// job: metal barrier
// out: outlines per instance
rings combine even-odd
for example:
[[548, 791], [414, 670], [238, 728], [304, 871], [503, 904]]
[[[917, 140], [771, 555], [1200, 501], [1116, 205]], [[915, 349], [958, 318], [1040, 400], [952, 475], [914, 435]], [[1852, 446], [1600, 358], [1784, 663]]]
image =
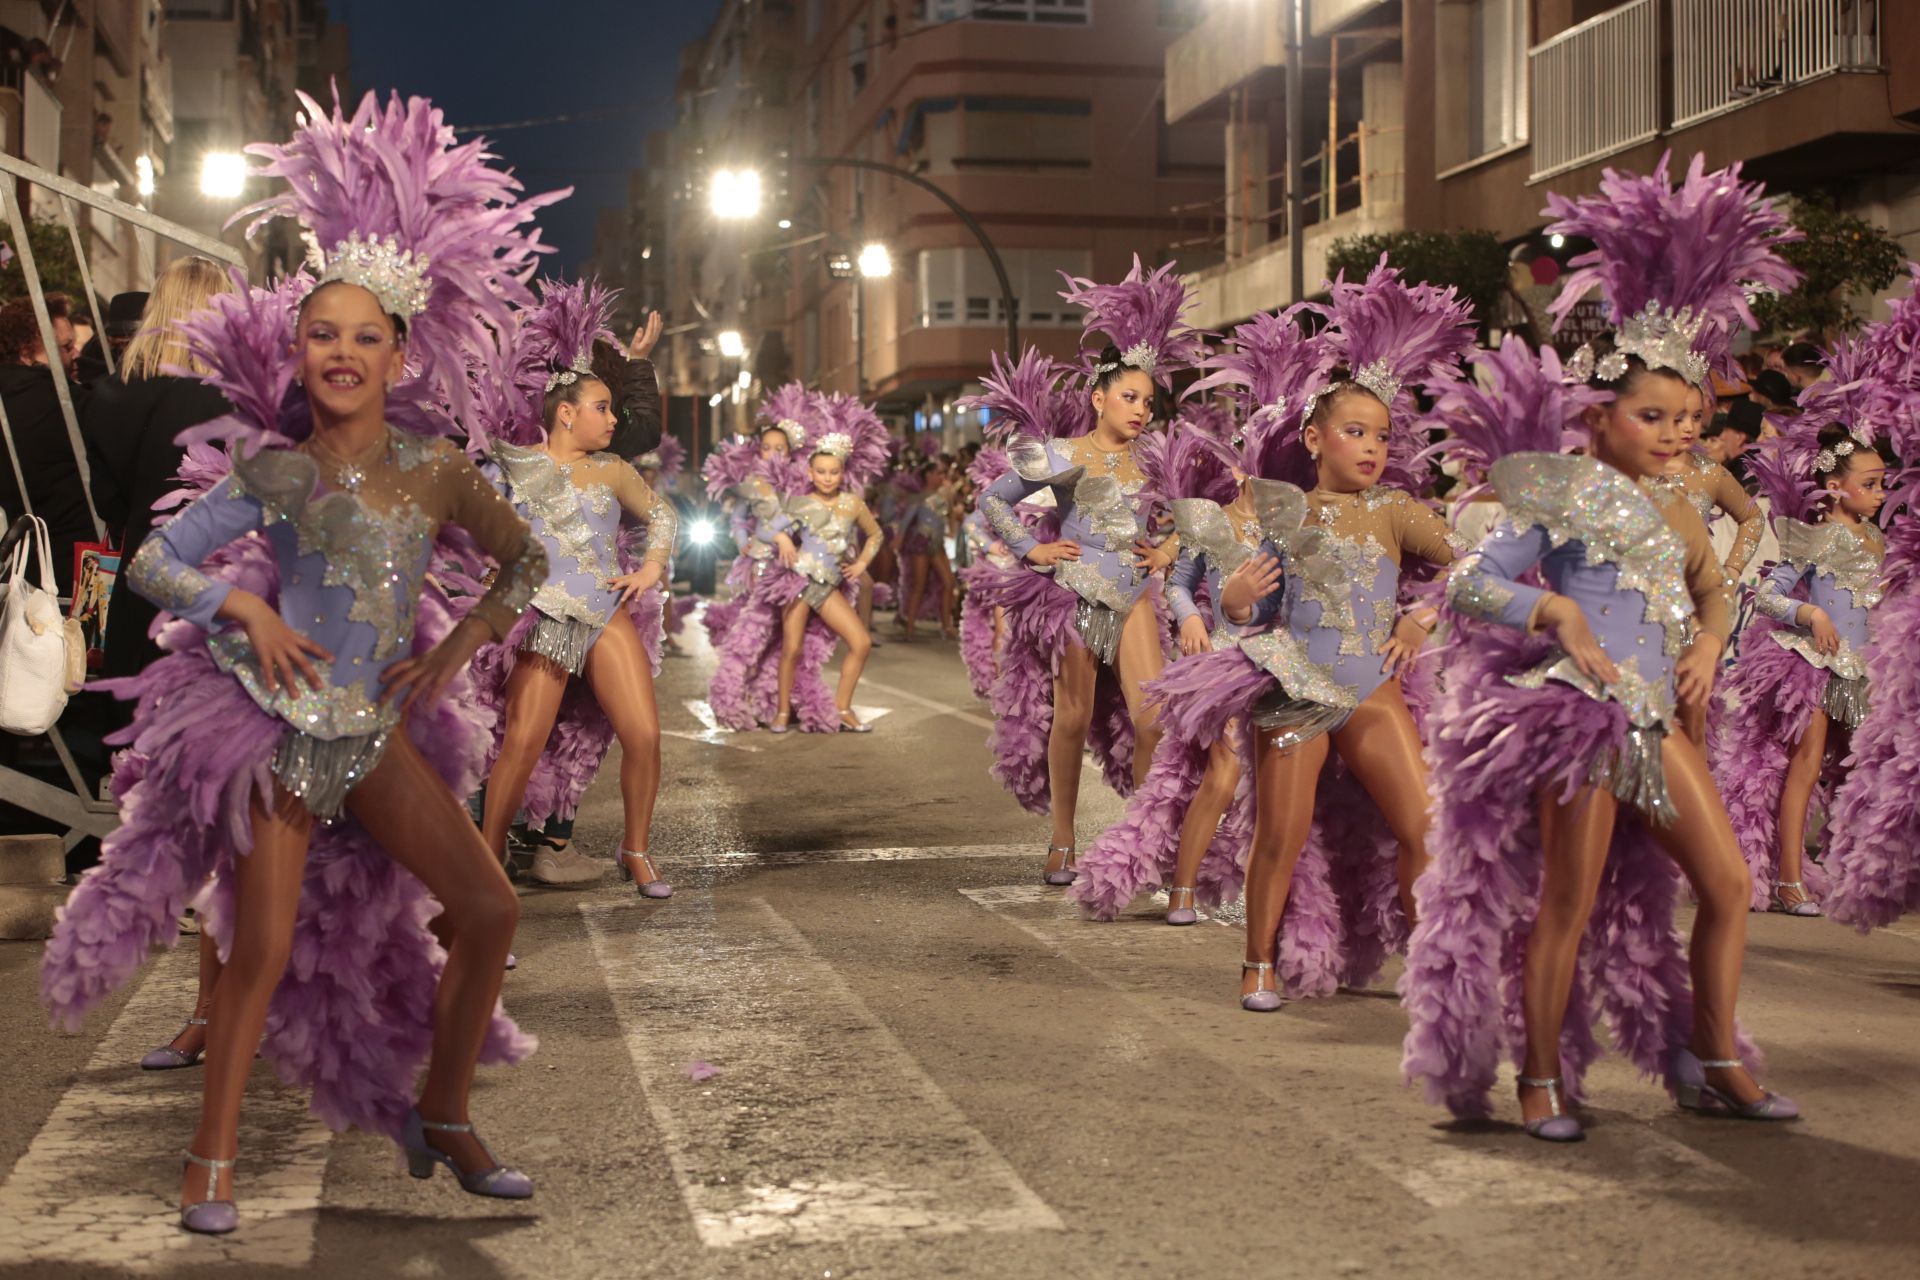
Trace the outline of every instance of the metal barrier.
[[1659, 136], [1661, 122], [1660, 103], [1659, 11], [1657, 0], [1637, 0], [1572, 28], [1530, 50], [1532, 181], [1538, 181]]
[[[46, 351], [59, 351], [16, 182], [23, 181], [58, 199], [59, 216], [71, 239], [83, 285], [96, 321], [104, 323], [105, 301], [96, 295], [77, 208], [86, 206], [92, 217], [110, 217], [190, 250], [243, 269], [246, 261], [236, 249], [194, 230], [163, 220], [146, 210], [104, 196], [87, 187], [6, 153], [0, 154], [0, 197]], [[58, 724], [47, 735], [70, 785], [62, 788], [0, 764], [0, 799], [65, 825], [64, 845], [70, 849], [84, 836], [104, 836], [116, 826], [115, 807], [92, 795]], [[105, 532], [93, 503], [86, 454], [64, 365], [57, 357], [48, 363], [95, 530]], [[0, 405], [0, 435], [26, 505], [31, 506], [24, 475], [20, 472], [11, 425]], [[149, 237], [141, 237], [142, 272], [151, 278], [155, 266]], [[111, 370], [113, 359], [101, 328], [102, 346]]]
[[1671, 0], [1673, 64], [1673, 128], [1682, 128], [1824, 76], [1848, 71], [1880, 71], [1880, 0]]

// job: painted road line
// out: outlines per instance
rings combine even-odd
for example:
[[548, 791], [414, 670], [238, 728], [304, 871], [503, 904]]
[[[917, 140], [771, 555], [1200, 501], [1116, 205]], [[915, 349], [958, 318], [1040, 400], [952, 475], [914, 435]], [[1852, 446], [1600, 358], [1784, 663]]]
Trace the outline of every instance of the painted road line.
[[869, 677], [862, 679], [862, 687], [904, 700], [926, 709], [956, 718], [979, 727], [990, 730], [994, 727], [993, 721], [952, 705], [929, 699], [911, 691], [879, 682]]
[[[819, 1243], [862, 1237], [1062, 1229], [1061, 1222], [801, 933], [762, 899], [714, 912], [708, 903], [649, 916], [620, 904], [585, 902], [580, 907], [652, 1117], [701, 1241], [713, 1249], [766, 1242]], [[689, 1068], [709, 1063], [719, 1074], [695, 1081]]]
[[878, 847], [874, 848], [758, 852], [737, 850], [674, 856], [674, 866], [738, 867], [806, 865], [832, 863], [890, 862], [1031, 856], [1031, 846], [998, 844], [977, 846]]
[[160, 956], [0, 1187], [0, 1263], [77, 1267], [83, 1273], [149, 1274], [202, 1266], [299, 1269], [311, 1264], [330, 1134], [308, 1111], [306, 1094], [272, 1084], [270, 1070], [258, 1070], [243, 1109], [237, 1184], [242, 1227], [230, 1237], [191, 1236], [176, 1225], [181, 1157], [198, 1121], [201, 1074], [197, 1069], [147, 1074], [136, 1066], [139, 1056], [175, 1035], [195, 998], [197, 954], [190, 945]]
[[[1471, 1145], [1454, 1138], [1432, 1138], [1424, 1148], [1404, 1135], [1391, 1141], [1327, 1124], [1323, 1116], [1282, 1091], [1274, 1104], [1287, 1113], [1286, 1124], [1314, 1131], [1331, 1149], [1346, 1151], [1431, 1208], [1523, 1206], [1580, 1201], [1610, 1195], [1665, 1196], [1746, 1188], [1742, 1175], [1669, 1136], [1639, 1123], [1609, 1126], [1590, 1146], [1607, 1143], [1605, 1172], [1543, 1162], [1532, 1149], [1507, 1147], [1508, 1137]], [[1247, 1075], [1246, 1088], [1271, 1093], [1274, 1082], [1264, 1074], [1244, 1073], [1240, 1036], [1232, 1037], [1218, 1055], [1211, 1048], [1206, 1022], [1194, 1018], [1190, 1002], [1167, 996], [1130, 964], [1131, 955], [1169, 955], [1194, 948], [1217, 949], [1212, 932], [1159, 926], [1137, 919], [1107, 925], [1088, 921], [1056, 889], [1020, 884], [959, 890], [963, 896], [995, 914], [1119, 995], [1143, 1018], [1164, 1025], [1170, 1038], [1236, 1075]], [[1510, 1081], [1501, 1095], [1511, 1097]]]

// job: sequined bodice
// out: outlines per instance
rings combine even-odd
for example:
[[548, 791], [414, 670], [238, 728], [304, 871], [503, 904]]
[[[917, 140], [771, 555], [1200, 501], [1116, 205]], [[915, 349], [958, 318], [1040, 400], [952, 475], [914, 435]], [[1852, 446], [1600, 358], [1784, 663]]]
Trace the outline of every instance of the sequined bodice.
[[[1869, 638], [1871, 610], [1881, 601], [1885, 541], [1874, 526], [1834, 522], [1811, 524], [1782, 516], [1774, 521], [1782, 559], [1760, 584], [1755, 600], [1757, 611], [1786, 625], [1787, 630], [1775, 633], [1776, 641], [1817, 665], [1851, 678], [1865, 673], [1863, 653]], [[1808, 628], [1800, 625], [1796, 618], [1803, 599], [1827, 613], [1841, 639], [1841, 652], [1830, 655], [1818, 653]]]
[[1011, 470], [983, 491], [979, 506], [1003, 541], [1021, 557], [1035, 542], [1012, 509], [1016, 502], [1043, 489], [1052, 489], [1061, 517], [1059, 538], [1079, 545], [1080, 558], [1056, 565], [1054, 579], [1088, 601], [1125, 613], [1146, 589], [1150, 576], [1136, 568], [1133, 543], [1147, 535], [1132, 501], [1145, 483], [1130, 450], [1105, 452], [1084, 437], [1077, 441], [1020, 438], [1008, 449]]
[[[612, 484], [600, 474], [601, 467], [583, 467], [559, 463], [543, 450], [500, 442], [491, 451], [508, 497], [547, 548], [550, 576], [534, 596], [533, 607], [550, 617], [603, 625], [612, 613], [619, 595], [607, 585], [621, 574], [616, 545], [621, 512]], [[588, 462], [618, 461], [609, 455], [594, 455]]]

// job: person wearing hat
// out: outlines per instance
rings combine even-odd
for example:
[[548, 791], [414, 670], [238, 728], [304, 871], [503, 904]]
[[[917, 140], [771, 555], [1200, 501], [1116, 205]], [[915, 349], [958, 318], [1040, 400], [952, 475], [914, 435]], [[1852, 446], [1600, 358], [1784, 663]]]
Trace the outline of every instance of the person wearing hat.
[[91, 388], [109, 374], [105, 351], [111, 350], [114, 371], [118, 371], [123, 364], [125, 352], [139, 330], [149, 296], [147, 292], [125, 292], [114, 296], [109, 303], [103, 329], [89, 338], [83, 345], [76, 366], [76, 380]]

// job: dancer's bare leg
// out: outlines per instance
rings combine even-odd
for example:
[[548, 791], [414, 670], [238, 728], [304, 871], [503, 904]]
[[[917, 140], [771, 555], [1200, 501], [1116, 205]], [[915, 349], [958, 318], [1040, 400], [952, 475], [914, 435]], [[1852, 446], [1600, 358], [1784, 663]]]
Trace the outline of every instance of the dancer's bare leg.
[[589, 652], [584, 674], [599, 704], [611, 723], [621, 748], [621, 790], [624, 817], [623, 848], [638, 853], [649, 851], [650, 825], [658, 795], [661, 771], [661, 734], [651, 666], [642, 642], [626, 610], [620, 608]]
[[[234, 858], [235, 902], [229, 960], [214, 990], [207, 1031], [201, 1115], [190, 1150], [205, 1159], [230, 1160], [237, 1155], [237, 1131], [244, 1092], [261, 1039], [270, 1003], [290, 956], [312, 820], [303, 803], [275, 783], [271, 797], [256, 796], [249, 807], [253, 847]], [[189, 1163], [183, 1171], [181, 1205], [232, 1198], [232, 1169], [214, 1171]], [[472, 823], [461, 813], [459, 824], [472, 834]]]
[[1683, 701], [1678, 704], [1678, 716], [1683, 732], [1700, 749], [1705, 750], [1707, 729], [1707, 708], [1705, 703]]
[[[1062, 654], [1053, 684], [1053, 715], [1047, 751], [1050, 801], [1053, 822], [1052, 845], [1056, 848], [1074, 848], [1078, 793], [1084, 749], [1091, 723], [1098, 663], [1090, 651], [1077, 643], [1068, 643]], [[1065, 864], [1066, 854], [1049, 853], [1047, 870], [1058, 870]]]
[[957, 588], [954, 572], [945, 554], [943, 550], [931, 557], [930, 564], [932, 572], [940, 584], [941, 600], [939, 624], [942, 636], [947, 639], [954, 639], [957, 635], [955, 620]]
[[906, 640], [913, 640], [925, 595], [929, 566], [929, 557], [923, 553], [907, 556], [907, 576], [906, 599], [903, 603], [900, 613]]
[[[190, 1017], [196, 1019], [209, 1019], [212, 1000], [222, 967], [216, 944], [202, 920], [197, 945], [199, 970], [196, 1002]], [[167, 1046], [192, 1060], [206, 1046], [206, 1027], [189, 1022]]]
[[1180, 833], [1169, 906], [1173, 909], [1189, 908], [1194, 905], [1191, 893], [1195, 886], [1200, 865], [1215, 836], [1219, 824], [1232, 800], [1240, 775], [1239, 753], [1229, 739], [1224, 737], [1211, 747], [1205, 772], [1190, 802]]
[[847, 647], [841, 661], [835, 704], [844, 722], [858, 723], [852, 712], [852, 701], [865, 664], [871, 652], [871, 636], [842, 596], [836, 594], [829, 597], [819, 610], [821, 619]]
[[[431, 1055], [418, 1106], [424, 1119], [446, 1123], [469, 1123], [468, 1099], [478, 1059], [497, 1003], [518, 918], [518, 901], [504, 871], [441, 778], [403, 733], [395, 732], [379, 765], [348, 797], [347, 808], [381, 847], [419, 880], [442, 906], [441, 924], [451, 943], [435, 995]], [[485, 1170], [491, 1163], [475, 1134], [427, 1130], [427, 1140], [469, 1174]]]
[[[1817, 708], [1812, 712], [1807, 728], [1791, 753], [1782, 787], [1777, 827], [1778, 867], [1776, 882], [1802, 882], [1803, 860], [1807, 815], [1825, 758], [1830, 720], [1824, 710]], [[1792, 901], [1809, 900], [1806, 892], [1789, 890], [1783, 899]]]
[[788, 604], [782, 618], [782, 646], [778, 672], [778, 694], [776, 706], [776, 723], [784, 724], [792, 719], [791, 696], [798, 662], [807, 624], [811, 611], [803, 598], [797, 598]]
[[[1522, 1075], [1540, 1080], [1562, 1075], [1559, 1048], [1562, 1027], [1574, 977], [1579, 947], [1596, 897], [1616, 821], [1617, 801], [1609, 791], [1585, 785], [1563, 804], [1556, 793], [1541, 793], [1540, 816], [1544, 871], [1539, 910], [1527, 943], [1523, 972], [1523, 1006], [1526, 1028], [1526, 1047]], [[1522, 1115], [1528, 1121], [1543, 1119], [1553, 1114], [1548, 1089], [1536, 1086], [1519, 1086]]]
[[563, 667], [539, 655], [523, 651], [514, 655], [514, 666], [507, 680], [502, 743], [487, 782], [482, 830], [486, 846], [504, 863], [509, 830], [522, 802], [528, 784], [554, 726], [569, 675]]
[[[1735, 1010], [1743, 962], [1751, 884], [1750, 874], [1705, 760], [1691, 741], [1680, 735], [1669, 735], [1663, 749], [1668, 790], [1679, 818], [1672, 826], [1652, 829], [1655, 839], [1679, 866], [1691, 886], [1697, 903], [1689, 949], [1695, 1014], [1690, 1049], [1703, 1060], [1731, 1060], [1738, 1057], [1735, 1039]], [[1756, 1102], [1765, 1095], [1744, 1068], [1707, 1069], [1707, 1080], [1742, 1103]]]
[[1134, 730], [1133, 774], [1136, 787], [1144, 783], [1161, 735], [1154, 709], [1142, 693], [1142, 684], [1160, 677], [1164, 670], [1164, 631], [1150, 601], [1143, 597], [1132, 607], [1124, 623], [1116, 656], [1115, 667]]
[[1399, 846], [1398, 871], [1399, 895], [1410, 931], [1416, 919], [1413, 885], [1428, 863], [1425, 841], [1429, 818], [1429, 794], [1421, 739], [1397, 679], [1382, 684], [1361, 704], [1334, 736], [1334, 745], [1342, 759], [1379, 808]]
[[[1279, 934], [1294, 871], [1311, 829], [1318, 781], [1332, 743], [1327, 733], [1317, 734], [1307, 742], [1284, 748], [1272, 746], [1273, 731], [1262, 732], [1249, 726], [1248, 732], [1255, 733], [1254, 758], [1256, 796], [1255, 827], [1247, 861], [1245, 894], [1247, 920], [1246, 963], [1275, 964]], [[1253, 994], [1263, 976], [1252, 970], [1242, 970], [1242, 995]], [[1268, 977], [1266, 990], [1276, 989], [1273, 979]]]

